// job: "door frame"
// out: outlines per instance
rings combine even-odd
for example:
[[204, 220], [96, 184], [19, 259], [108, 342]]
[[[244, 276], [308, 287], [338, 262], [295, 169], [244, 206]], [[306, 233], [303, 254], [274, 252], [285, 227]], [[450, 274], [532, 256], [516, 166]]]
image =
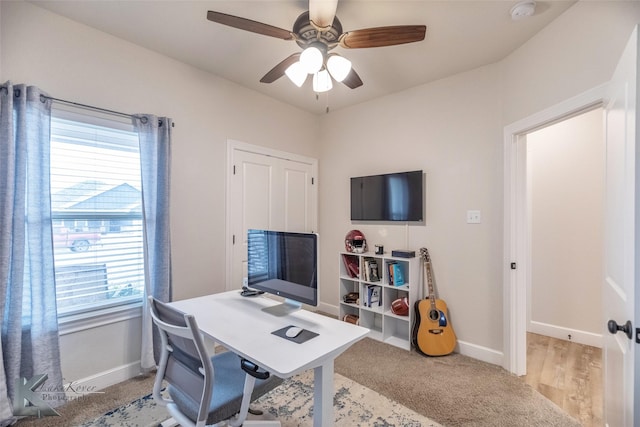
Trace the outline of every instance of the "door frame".
[[[529, 222], [526, 155], [526, 134], [580, 114], [594, 108], [603, 106], [608, 84], [595, 87], [585, 92], [509, 125], [505, 126], [503, 154], [504, 168], [504, 186], [503, 275], [503, 367], [510, 372], [519, 375], [526, 375], [527, 286], [529, 279], [531, 259], [530, 248]], [[511, 266], [512, 262], [517, 266], [514, 270]]]
[[225, 194], [225, 236], [226, 240], [225, 251], [225, 271], [226, 275], [225, 286], [226, 291], [234, 289], [231, 282], [232, 272], [233, 231], [231, 225], [232, 211], [231, 194], [234, 154], [237, 151], [243, 151], [268, 157], [272, 157], [304, 163], [311, 164], [312, 170], [312, 175], [316, 182], [311, 189], [312, 204], [311, 211], [312, 217], [310, 221], [314, 231], [317, 231], [318, 219], [318, 187], [317, 183], [318, 179], [318, 160], [314, 158], [247, 143], [240, 141], [229, 139], [227, 141], [227, 152]]

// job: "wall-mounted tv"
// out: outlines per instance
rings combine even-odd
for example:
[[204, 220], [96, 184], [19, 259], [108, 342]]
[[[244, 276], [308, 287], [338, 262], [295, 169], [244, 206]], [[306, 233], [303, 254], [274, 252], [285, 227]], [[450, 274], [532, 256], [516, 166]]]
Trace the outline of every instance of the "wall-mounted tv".
[[413, 171], [351, 178], [351, 221], [396, 221], [419, 222], [424, 220], [423, 171]]

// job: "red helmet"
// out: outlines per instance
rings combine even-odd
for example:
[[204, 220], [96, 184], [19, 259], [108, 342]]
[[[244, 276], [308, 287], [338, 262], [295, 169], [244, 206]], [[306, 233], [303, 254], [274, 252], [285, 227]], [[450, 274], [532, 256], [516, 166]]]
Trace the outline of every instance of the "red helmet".
[[366, 240], [363, 233], [358, 230], [352, 230], [347, 233], [345, 240], [345, 248], [347, 252], [358, 253], [363, 253], [367, 251], [367, 247]]

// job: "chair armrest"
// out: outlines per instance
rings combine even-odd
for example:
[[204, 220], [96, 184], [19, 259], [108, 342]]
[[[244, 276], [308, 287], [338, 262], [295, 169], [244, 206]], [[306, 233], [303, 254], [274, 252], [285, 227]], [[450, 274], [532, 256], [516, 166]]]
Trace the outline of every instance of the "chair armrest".
[[263, 380], [269, 378], [270, 374], [268, 371], [260, 370], [259, 366], [243, 358], [241, 360], [241, 368], [248, 374], [255, 378]]

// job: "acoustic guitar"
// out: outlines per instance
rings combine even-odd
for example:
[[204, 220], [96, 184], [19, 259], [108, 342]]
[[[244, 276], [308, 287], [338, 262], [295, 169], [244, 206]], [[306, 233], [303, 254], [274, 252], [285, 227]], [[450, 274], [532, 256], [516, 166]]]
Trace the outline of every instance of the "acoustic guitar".
[[413, 333], [413, 339], [414, 345], [419, 352], [428, 356], [442, 356], [452, 353], [456, 345], [456, 337], [452, 326], [448, 318], [448, 310], [445, 301], [436, 298], [434, 290], [430, 257], [427, 248], [421, 248], [420, 252], [428, 285], [428, 299], [423, 299], [415, 303], [415, 321]]

